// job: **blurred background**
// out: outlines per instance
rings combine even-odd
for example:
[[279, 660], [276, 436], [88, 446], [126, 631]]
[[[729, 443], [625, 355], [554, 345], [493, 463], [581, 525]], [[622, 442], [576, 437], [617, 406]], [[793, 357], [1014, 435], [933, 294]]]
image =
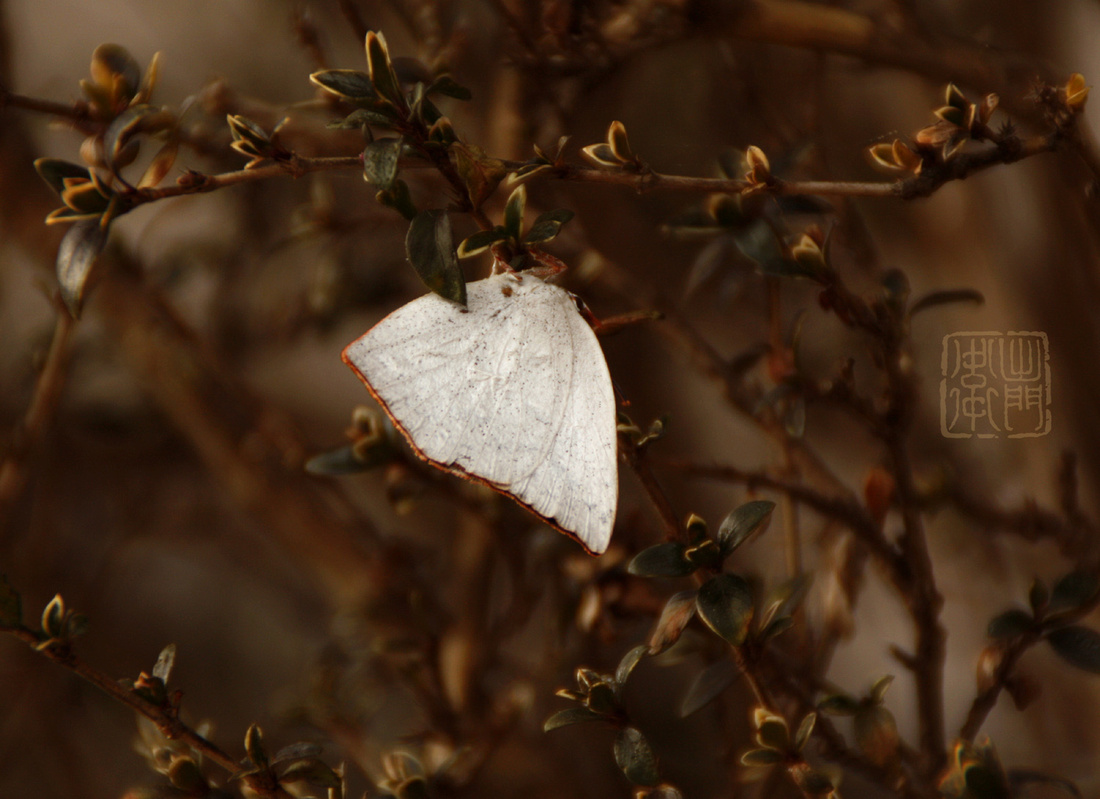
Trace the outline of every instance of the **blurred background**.
[[[422, 468], [405, 453], [385, 467], [341, 479], [306, 476], [304, 459], [342, 444], [355, 405], [374, 405], [339, 353], [381, 317], [424, 291], [404, 259], [405, 224], [354, 171], [279, 178], [142, 206], [112, 226], [111, 269], [98, 276], [62, 361], [56, 404], [24, 447], [24, 424], [57, 323], [52, 262], [64, 229], [41, 222], [59, 202], [30, 165], [43, 155], [79, 161], [80, 134], [45, 115], [8, 107], [0, 113], [0, 419], [6, 456], [18, 454], [18, 474], [0, 497], [0, 570], [22, 594], [29, 619], [57, 592], [92, 621], [77, 650], [88, 663], [118, 678], [149, 670], [166, 643], [179, 647], [170, 687], [182, 689], [185, 719], [213, 721], [213, 740], [236, 755], [249, 723], [260, 723], [272, 748], [304, 739], [324, 743], [327, 762], [347, 761], [354, 795], [381, 774], [381, 755], [401, 745], [432, 767], [456, 758], [446, 789], [456, 795], [609, 796], [630, 790], [611, 759], [611, 733], [588, 724], [544, 735], [541, 726], [578, 664], [606, 671], [649, 634], [655, 611], [675, 587], [625, 577], [624, 560], [662, 537], [661, 523], [636, 479], [624, 466], [614, 547], [597, 560], [501, 498]], [[753, 3], [658, 0], [611, 2], [198, 0], [176, 3], [2, 0], [0, 81], [18, 95], [72, 103], [97, 44], [120, 43], [142, 64], [162, 53], [154, 103], [174, 108], [203, 148], [182, 147], [167, 184], [189, 169], [211, 174], [243, 168], [223, 119], [239, 112], [268, 129], [284, 119], [284, 142], [302, 155], [357, 155], [359, 134], [325, 129], [340, 113], [321, 102], [308, 74], [323, 67], [366, 69], [357, 23], [386, 34], [392, 56], [416, 57], [472, 89], [472, 102], [441, 101], [459, 136], [497, 158], [524, 159], [568, 134], [567, 160], [621, 119], [636, 153], [659, 173], [715, 177], [720, 155], [759, 145], [782, 177], [880, 181], [865, 151], [930, 124], [950, 80], [972, 99], [993, 91], [1023, 132], [1042, 129], [1032, 96], [1037, 82], [1100, 75], [1100, 5], [1094, 2], [871, 0], [847, 3], [770, 3], [794, 14], [770, 26], [753, 21]], [[912, 352], [923, 392], [911, 444], [919, 481], [953, 481], [997, 508], [1056, 507], [1062, 454], [1076, 453], [1083, 510], [1093, 512], [1100, 457], [1100, 288], [1097, 189], [1078, 155], [1068, 150], [985, 171], [919, 200], [830, 198], [832, 212], [806, 220], [836, 226], [832, 262], [856, 293], [875, 292], [886, 269], [903, 269], [915, 296], [938, 289], [973, 287], [986, 301], [931, 309], [912, 322]], [[667, 435], [654, 446], [654, 471], [677, 516], [699, 513], [712, 527], [750, 495], [740, 486], [688, 477], [673, 461], [783, 469], [781, 448], [729, 402], [701, 359], [699, 341], [725, 361], [768, 341], [767, 285], [732, 243], [670, 235], [666, 223], [707, 200], [705, 195], [538, 179], [529, 183], [529, 215], [557, 207], [577, 212], [550, 250], [573, 267], [561, 280], [601, 317], [658, 307], [672, 320], [635, 326], [602, 341], [616, 387], [638, 426], [667, 414]], [[158, 779], [133, 748], [137, 731], [130, 712], [14, 640], [0, 639], [0, 795], [113, 797]], [[945, 700], [947, 730], [958, 730], [975, 692], [974, 669], [990, 616], [1024, 600], [1034, 576], [1050, 581], [1095, 556], [1096, 544], [995, 530], [947, 507], [927, 519], [948, 634]], [[945, 334], [978, 331], [1045, 331], [1050, 345], [1052, 431], [1038, 439], [944, 439], [939, 428], [940, 353]], [[749, 693], [739, 685], [692, 718], [679, 718], [679, 702], [705, 661], [693, 653], [639, 666], [626, 698], [660, 755], [664, 775], [691, 796], [741, 795], [735, 753], [749, 744]], [[1022, 663], [1044, 692], [1022, 712], [1003, 697], [986, 726], [1006, 764], [1056, 772], [1098, 796], [1100, 683], [1039, 648]], [[915, 735], [913, 682], [889, 651], [913, 641], [904, 607], [869, 569], [827, 677], [858, 696], [886, 672], [898, 675], [886, 702], [906, 739]], [[850, 355], [867, 390], [875, 388], [865, 341], [819, 308], [815, 288], [793, 279], [779, 289], [784, 332], [803, 308], [801, 355], [809, 373], [825, 379]], [[865, 429], [835, 407], [810, 405], [804, 439], [841, 483], [856, 491], [884, 455]], [[805, 509], [798, 511], [806, 569], [818, 572], [804, 623], [836, 623], [836, 530]], [[734, 566], [770, 583], [789, 577], [780, 526], [739, 554]], [[446, 207], [447, 189], [428, 169], [404, 172], [419, 207]], [[821, 8], [869, 23], [861, 32], [813, 27]], [[488, 273], [484, 257], [463, 262], [468, 280]], [[767, 371], [754, 365], [749, 383], [770, 389]], [[845, 794], [878, 795], [855, 778]], [[503, 188], [485, 206], [499, 219]], [[477, 229], [456, 214], [457, 236]], [[1099, 111], [1086, 107], [1085, 138]]]

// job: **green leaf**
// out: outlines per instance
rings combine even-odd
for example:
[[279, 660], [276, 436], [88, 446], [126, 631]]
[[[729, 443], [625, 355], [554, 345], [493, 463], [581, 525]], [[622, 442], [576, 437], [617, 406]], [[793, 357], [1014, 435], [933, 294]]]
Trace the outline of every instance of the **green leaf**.
[[649, 648], [645, 645], [639, 645], [634, 647], [626, 653], [620, 661], [615, 673], [614, 682], [616, 686], [616, 695], [621, 696], [622, 689], [634, 669], [647, 653]]
[[629, 781], [634, 785], [653, 786], [659, 781], [656, 758], [648, 742], [642, 733], [636, 727], [626, 727], [620, 731], [614, 745], [614, 753], [615, 761]]
[[391, 189], [398, 174], [399, 160], [402, 148], [402, 140], [398, 138], [382, 138], [371, 142], [367, 145], [363, 153], [364, 179], [383, 190]]
[[339, 788], [342, 783], [340, 776], [328, 765], [317, 759], [310, 758], [299, 761], [289, 766], [279, 777], [279, 782], [304, 782], [312, 786], [320, 788]]
[[964, 302], [980, 305], [984, 302], [984, 297], [979, 291], [972, 289], [955, 289], [947, 290], [933, 291], [918, 298], [912, 305], [909, 312], [910, 316], [926, 309], [943, 305]]
[[774, 765], [784, 760], [784, 755], [780, 752], [774, 749], [766, 748], [757, 748], [748, 750], [741, 755], [740, 759], [741, 765], [760, 767]]
[[755, 532], [763, 533], [768, 527], [776, 503], [770, 501], [760, 500], [746, 503], [735, 509], [723, 520], [718, 531], [717, 540], [722, 550], [723, 555], [727, 555], [733, 551], [742, 544]]
[[109, 163], [124, 166], [131, 162], [136, 154], [136, 150], [129, 152], [129, 157], [122, 157], [127, 145], [137, 143], [131, 141], [137, 134], [161, 131], [174, 124], [174, 117], [164, 110], [150, 106], [139, 106], [128, 109], [113, 120], [105, 132], [103, 137], [104, 151]]
[[321, 746], [315, 743], [306, 741], [291, 744], [281, 748], [271, 760], [272, 765], [292, 760], [296, 760], [304, 758], [315, 758], [321, 755], [323, 750]]
[[634, 158], [628, 139], [625, 127], [621, 122], [616, 120], [611, 123], [608, 133], [608, 144], [615, 157], [620, 161], [625, 162], [632, 161]]
[[794, 619], [790, 616], [777, 616], [769, 622], [759, 633], [759, 642], [764, 643], [776, 637], [790, 629], [794, 626]]
[[1035, 577], [1029, 590], [1029, 604], [1033, 612], [1037, 612], [1046, 607], [1050, 597], [1050, 593], [1045, 583]]
[[591, 686], [584, 701], [586, 707], [600, 715], [607, 716], [617, 712], [619, 708], [617, 695], [615, 687], [606, 681], [600, 681]]
[[685, 523], [685, 528], [688, 539], [692, 542], [692, 546], [697, 546], [705, 543], [708, 539], [708, 526], [706, 520], [692, 512]]
[[503, 228], [512, 239], [518, 242], [521, 235], [526, 202], [526, 189], [525, 185], [519, 185], [510, 195], [505, 205], [503, 217]]
[[60, 594], [56, 594], [44, 609], [41, 618], [41, 629], [49, 638], [57, 638], [62, 636], [64, 632], [63, 625], [65, 613], [64, 602]]
[[880, 705], [865, 705], [854, 715], [854, 736], [861, 750], [876, 764], [884, 765], [896, 758], [899, 738], [895, 719], [888, 709]]
[[753, 614], [753, 601], [750, 587], [744, 579], [734, 574], [722, 574], [710, 579], [699, 588], [697, 599], [697, 606], [700, 618], [716, 633], [732, 645], [739, 646], [744, 642]]
[[66, 187], [63, 181], [67, 179], [75, 179], [90, 180], [88, 168], [61, 159], [49, 158], [40, 158], [34, 161], [34, 167], [43, 180], [60, 195]]
[[667, 783], [662, 784], [645, 789], [636, 791], [634, 795], [634, 799], [684, 799], [682, 792], [674, 786]]
[[537, 243], [551, 240], [559, 234], [562, 226], [575, 216], [572, 211], [565, 209], [559, 209], [545, 212], [537, 218], [523, 240], [527, 244]]
[[987, 636], [996, 639], [1009, 639], [1028, 632], [1034, 628], [1035, 621], [1031, 614], [1021, 609], [1010, 609], [993, 618], [987, 626]]
[[996, 773], [982, 764], [976, 763], [968, 766], [963, 770], [968, 799], [1011, 799], [1011, 793], [1007, 784], [1000, 779]]
[[794, 740], [794, 748], [798, 751], [802, 751], [811, 736], [817, 720], [817, 713], [811, 712], [805, 715], [802, 720], [796, 733]]
[[160, 653], [152, 671], [152, 676], [159, 678], [163, 683], [167, 683], [174, 665], [177, 649], [175, 644], [168, 644]]
[[440, 75], [426, 88], [426, 94], [441, 94], [456, 99], [466, 101], [472, 99], [472, 93], [467, 87], [463, 86], [456, 81], [449, 75]]
[[71, 613], [66, 618], [65, 622], [64, 637], [70, 639], [85, 634], [89, 628], [90, 624], [88, 617], [82, 613]]
[[186, 796], [206, 796], [211, 793], [209, 784], [198, 765], [192, 758], [184, 756], [175, 758], [168, 767], [166, 775], [173, 786], [181, 791]]
[[673, 645], [680, 637], [683, 631], [695, 613], [696, 607], [696, 591], [693, 589], [680, 592], [670, 597], [663, 608], [659, 619], [649, 639], [648, 649], [649, 655], [656, 655]]
[[781, 717], [772, 715], [761, 722], [757, 731], [756, 740], [760, 745], [780, 751], [786, 751], [790, 746], [790, 739], [788, 726]]
[[88, 282], [97, 258], [107, 244], [108, 232], [100, 223], [99, 218], [82, 220], [74, 224], [62, 239], [57, 255], [56, 270], [61, 296], [70, 314], [75, 318], [79, 318]]
[[634, 557], [628, 566], [628, 571], [632, 574], [645, 577], [673, 577], [682, 576], [692, 573], [696, 567], [685, 558], [686, 545], [676, 542], [665, 542], [643, 550]]
[[696, 568], [706, 568], [717, 567], [721, 564], [722, 553], [717, 543], [709, 538], [704, 538], [688, 546], [684, 552], [684, 558]]
[[606, 717], [594, 712], [586, 707], [572, 707], [554, 713], [544, 724], [544, 733], [562, 727], [583, 722], [606, 720]]
[[179, 142], [174, 136], [161, 147], [150, 162], [138, 183], [136, 188], [148, 188], [157, 186], [167, 175], [174, 164], [178, 154]]
[[907, 303], [910, 292], [910, 285], [908, 277], [902, 269], [893, 268], [886, 271], [881, 280], [884, 296], [888, 304], [899, 312], [903, 311]]
[[831, 777], [824, 772], [807, 766], [803, 763], [803, 767], [792, 770], [791, 775], [795, 783], [807, 797], [826, 797], [834, 795], [835, 786]]
[[69, 208], [79, 213], [100, 215], [108, 209], [110, 201], [94, 182], [71, 182], [62, 193], [62, 199]]
[[374, 469], [393, 461], [394, 451], [386, 437], [380, 437], [362, 446], [358, 442], [320, 453], [312, 457], [305, 463], [304, 468], [307, 473], [318, 476], [339, 476], [358, 473]]
[[138, 90], [141, 80], [141, 67], [125, 48], [116, 44], [106, 43], [100, 45], [94, 50], [90, 69], [93, 80], [102, 87], [112, 87], [119, 82], [121, 91], [116, 95], [116, 98], [130, 100]]
[[1051, 646], [1065, 661], [1078, 668], [1096, 674], [1100, 674], [1100, 633], [1081, 625], [1068, 625], [1051, 631], [1046, 637]]
[[374, 101], [377, 97], [370, 75], [361, 71], [342, 69], [316, 71], [309, 76], [310, 81], [331, 94], [353, 102]]
[[499, 226], [489, 230], [480, 231], [471, 235], [460, 243], [457, 253], [459, 258], [467, 258], [484, 251], [497, 242], [507, 239], [508, 234]]
[[1065, 610], [1074, 610], [1082, 606], [1094, 598], [1100, 588], [1096, 576], [1091, 573], [1083, 571], [1075, 571], [1060, 578], [1053, 588], [1048, 606], [1048, 612], [1055, 612]]
[[406, 239], [406, 248], [408, 259], [422, 280], [430, 290], [443, 297], [464, 306], [466, 305], [466, 292], [464, 279], [454, 250], [450, 217], [444, 209], [429, 209], [419, 213], [410, 224]]
[[413, 203], [407, 184], [402, 179], [396, 179], [390, 189], [379, 191], [376, 195], [376, 200], [381, 204], [394, 209], [410, 222], [415, 218], [418, 212], [416, 207]]
[[403, 107], [404, 97], [391, 63], [385, 38], [383, 34], [379, 32], [369, 31], [366, 36], [365, 45], [369, 70], [370, 79], [377, 94], [397, 107]]
[[698, 675], [685, 696], [681, 704], [680, 713], [681, 717], [688, 717], [711, 702], [727, 688], [735, 682], [740, 673], [734, 663], [727, 659], [722, 659], [711, 664]]
[[330, 121], [326, 124], [326, 128], [332, 130], [349, 130], [362, 129], [366, 126], [372, 124], [384, 124], [391, 120], [387, 118], [383, 118], [378, 114], [369, 110], [360, 108], [355, 110], [343, 119]]
[[873, 702], [881, 704], [884, 700], [885, 694], [894, 680], [894, 675], [887, 674], [877, 680], [872, 686], [869, 692], [870, 697]]
[[851, 716], [856, 714], [861, 706], [860, 702], [854, 697], [844, 694], [835, 694], [824, 697], [817, 706], [820, 711], [830, 715], [845, 716]]
[[271, 146], [270, 137], [263, 128], [256, 123], [241, 115], [227, 115], [227, 123], [235, 142], [247, 142], [253, 145], [256, 151], [261, 153]]
[[1071, 781], [1038, 771], [1023, 769], [1011, 769], [1007, 775], [1013, 796], [1021, 795], [1026, 796], [1026, 788], [1031, 785], [1039, 785], [1050, 786], [1062, 790], [1067, 794], [1080, 799], [1082, 793], [1076, 784]]
[[21, 596], [11, 585], [5, 575], [0, 574], [0, 626], [15, 627], [22, 623], [22, 611]]
[[617, 157], [609, 144], [605, 142], [595, 144], [586, 146], [581, 149], [582, 154], [599, 165], [611, 167], [622, 167], [622, 161]]
[[268, 767], [268, 759], [265, 751], [263, 747], [263, 740], [262, 731], [254, 722], [247, 730], [244, 744], [247, 755], [255, 766], [262, 769]]

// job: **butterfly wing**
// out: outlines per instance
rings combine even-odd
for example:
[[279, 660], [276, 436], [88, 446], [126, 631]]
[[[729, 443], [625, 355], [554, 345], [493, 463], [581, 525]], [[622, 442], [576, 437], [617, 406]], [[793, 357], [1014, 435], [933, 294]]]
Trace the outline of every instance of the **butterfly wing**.
[[570, 368], [558, 373], [558, 380], [568, 385], [559, 427], [543, 464], [528, 476], [513, 483], [512, 492], [540, 515], [574, 537], [591, 552], [600, 553], [607, 549], [613, 528], [618, 494], [617, 471], [616, 410], [610, 377], [602, 350], [592, 329], [579, 314], [571, 297], [560, 287], [542, 283], [539, 290], [547, 295], [543, 301], [530, 304], [529, 313], [543, 329], [554, 332], [544, 338], [556, 341], [560, 350], [569, 352]]
[[594, 335], [578, 314], [567, 293], [530, 275], [501, 274], [467, 285], [468, 311], [431, 293], [396, 310], [345, 350], [344, 359], [359, 375], [421, 457], [444, 469], [481, 481], [513, 497], [594, 552], [603, 551], [610, 536], [617, 493], [613, 396], [605, 362]]

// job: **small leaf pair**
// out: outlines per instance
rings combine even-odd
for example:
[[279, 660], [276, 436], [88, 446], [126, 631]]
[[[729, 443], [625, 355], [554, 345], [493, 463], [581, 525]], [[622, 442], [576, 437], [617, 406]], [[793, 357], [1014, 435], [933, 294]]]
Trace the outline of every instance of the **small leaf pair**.
[[627, 568], [630, 573], [645, 577], [675, 577], [687, 575], [702, 567], [718, 568], [723, 560], [755, 534], [762, 534], [767, 528], [776, 503], [769, 501], [752, 501], [737, 508], [724, 519], [715, 539], [708, 538], [705, 523], [702, 519], [694, 515], [688, 519], [687, 527], [692, 536], [692, 543], [668, 542], [649, 547], [636, 555]]
[[606, 141], [585, 146], [581, 150], [583, 156], [587, 158], [598, 166], [635, 171], [642, 171], [646, 166], [631, 150], [625, 127], [622, 122], [616, 120], [611, 123], [608, 130]]
[[557, 209], [545, 212], [539, 215], [524, 235], [523, 224], [527, 198], [526, 186], [521, 185], [512, 191], [505, 205], [502, 224], [474, 234], [464, 240], [458, 247], [458, 258], [467, 258], [482, 252], [497, 244], [505, 244], [515, 255], [524, 252], [529, 245], [541, 244], [551, 240], [559, 234], [562, 226], [575, 216], [572, 211], [565, 209]]
[[1100, 581], [1091, 572], [1075, 571], [1066, 575], [1056, 582], [1052, 590], [1038, 579], [1034, 581], [1029, 593], [1030, 612], [1019, 608], [1008, 609], [990, 620], [986, 633], [992, 638], [1005, 641], [1024, 635], [1041, 636], [1061, 658], [1071, 665], [1088, 672], [1100, 674], [1100, 632], [1078, 624], [1070, 623], [1071, 619], [1092, 605], [1100, 594]]

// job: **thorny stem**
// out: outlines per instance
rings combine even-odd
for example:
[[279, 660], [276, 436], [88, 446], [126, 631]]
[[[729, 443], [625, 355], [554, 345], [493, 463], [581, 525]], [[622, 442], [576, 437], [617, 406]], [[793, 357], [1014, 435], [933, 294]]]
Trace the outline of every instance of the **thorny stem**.
[[[181, 741], [231, 774], [240, 772], [241, 764], [216, 745], [179, 720], [174, 708], [160, 706], [144, 698], [115, 679], [80, 660], [68, 645], [42, 646], [39, 634], [24, 625], [0, 627], [0, 631], [6, 632], [87, 682], [95, 686], [117, 701], [153, 722], [166, 738]], [[242, 777], [247, 785], [259, 795], [273, 799], [290, 799], [290, 795], [266, 774], [255, 774]]]

